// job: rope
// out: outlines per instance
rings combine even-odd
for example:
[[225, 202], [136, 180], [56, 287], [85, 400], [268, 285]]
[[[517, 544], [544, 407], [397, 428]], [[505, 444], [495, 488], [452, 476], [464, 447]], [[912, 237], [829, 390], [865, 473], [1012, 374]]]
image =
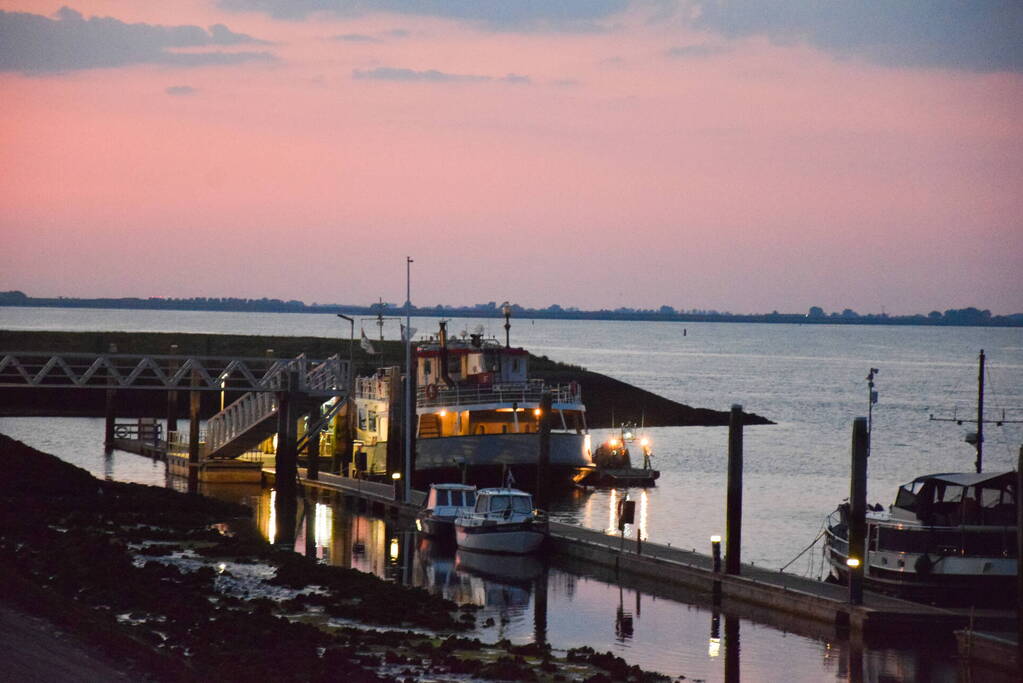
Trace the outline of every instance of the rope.
[[824, 536], [825, 530], [822, 528], [820, 532], [810, 545], [809, 545], [801, 551], [789, 562], [778, 571], [783, 572], [797, 560], [808, 551], [815, 546], [818, 541]]

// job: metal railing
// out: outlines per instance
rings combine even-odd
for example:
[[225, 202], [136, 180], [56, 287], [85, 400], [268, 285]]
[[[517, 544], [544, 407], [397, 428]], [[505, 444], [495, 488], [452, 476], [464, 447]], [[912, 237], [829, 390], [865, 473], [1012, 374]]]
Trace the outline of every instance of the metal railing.
[[336, 355], [322, 361], [309, 360], [303, 355], [293, 359], [248, 358], [164, 355], [13, 352], [0, 352], [0, 387], [132, 389], [208, 391], [236, 390], [261, 392], [282, 390], [287, 372], [295, 370], [299, 372], [299, 391], [325, 395], [336, 395], [346, 392], [351, 366]]
[[355, 396], [360, 398], [383, 401], [389, 400], [389, 378], [367, 377], [358, 377], [355, 383]]
[[250, 392], [245, 394], [208, 421], [206, 431], [208, 452], [215, 452], [255, 425], [276, 414], [278, 403], [275, 394], [260, 392]]
[[[215, 453], [254, 426], [276, 414], [278, 407], [278, 402], [275, 394], [266, 392], [250, 392], [245, 394], [208, 420], [206, 427], [206, 444], [208, 453]], [[285, 364], [288, 371], [296, 371], [298, 378], [298, 389], [307, 393], [342, 391], [345, 385], [339, 383], [342, 378], [341, 365], [337, 356], [333, 356], [322, 362], [315, 362], [310, 369], [310, 361], [301, 355]], [[285, 375], [279, 372], [273, 380], [279, 388], [284, 385]]]
[[575, 381], [569, 384], [548, 385], [542, 380], [529, 380], [525, 382], [511, 383], [496, 383], [492, 385], [455, 385], [451, 387], [440, 385], [430, 385], [417, 388], [417, 407], [424, 408], [451, 406], [466, 406], [501, 403], [538, 404], [545, 392], [551, 392], [553, 403], [582, 403], [581, 388]]

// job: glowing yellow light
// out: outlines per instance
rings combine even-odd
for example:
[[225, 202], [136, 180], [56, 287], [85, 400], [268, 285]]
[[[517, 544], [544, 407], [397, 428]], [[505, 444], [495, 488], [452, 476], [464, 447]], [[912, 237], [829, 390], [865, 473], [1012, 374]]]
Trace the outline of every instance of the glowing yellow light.
[[444, 417], [447, 415], [447, 411], [442, 409], [439, 413], [438, 413], [440, 417]]
[[400, 472], [394, 472], [390, 475], [392, 479], [396, 480], [400, 479], [402, 475], [401, 474]]
[[709, 540], [713, 543], [720, 543], [721, 541], [721, 536], [719, 535], [712, 535]]
[[860, 566], [860, 560], [857, 558], [851, 557], [846, 559], [846, 564], [851, 568], [856, 568]]
[[646, 447], [650, 445], [650, 441], [647, 437], [643, 437], [640, 441], [640, 445], [643, 447]]
[[618, 440], [614, 438], [612, 438], [607, 441], [608, 445], [612, 448], [617, 448], [619, 444]]
[[542, 413], [541, 409], [540, 408], [536, 408], [533, 412], [536, 417], [540, 417]]
[[390, 539], [389, 550], [389, 558], [393, 561], [398, 559], [399, 549], [398, 539], [396, 537]]
[[710, 638], [709, 641], [708, 652], [708, 656], [712, 658], [718, 657], [720, 654], [720, 638]]

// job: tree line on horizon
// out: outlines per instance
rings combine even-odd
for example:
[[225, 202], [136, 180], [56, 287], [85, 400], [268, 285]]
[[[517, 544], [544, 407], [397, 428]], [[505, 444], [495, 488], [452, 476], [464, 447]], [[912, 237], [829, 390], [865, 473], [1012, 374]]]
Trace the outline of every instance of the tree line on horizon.
[[[828, 313], [820, 306], [812, 306], [806, 314], [772, 312], [764, 314], [736, 314], [714, 310], [694, 309], [685, 310], [663, 305], [656, 309], [621, 307], [613, 309], [585, 310], [553, 304], [545, 308], [529, 308], [509, 303], [512, 316], [542, 319], [618, 320], [638, 321], [807, 323], [981, 326], [1023, 326], [1023, 314], [993, 315], [990, 310], [971, 307], [911, 315], [861, 314], [851, 309]], [[20, 290], [0, 292], [0, 306], [19, 306], [212, 311], [294, 313], [347, 313], [370, 316], [405, 314], [405, 304], [379, 302], [364, 306], [345, 304], [306, 304], [302, 301], [271, 298], [205, 297], [147, 297], [93, 298], [59, 297], [53, 298], [31, 297]], [[468, 306], [452, 306], [441, 304], [434, 306], [409, 306], [411, 312], [420, 316], [431, 316], [499, 318], [503, 316], [503, 306], [492, 301]]]

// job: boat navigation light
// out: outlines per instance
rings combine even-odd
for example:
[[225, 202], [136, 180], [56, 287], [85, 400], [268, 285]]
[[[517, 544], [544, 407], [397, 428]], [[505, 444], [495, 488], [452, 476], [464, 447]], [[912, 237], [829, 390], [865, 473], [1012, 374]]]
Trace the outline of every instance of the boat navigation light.
[[619, 444], [617, 439], [613, 438], [612, 438], [608, 440], [608, 445], [612, 448], [617, 448]]
[[440, 417], [444, 417], [447, 415], [447, 411], [443, 409], [438, 413]]
[[640, 445], [645, 448], [649, 446], [650, 442], [649, 438], [645, 437], [642, 437], [640, 441]]
[[391, 478], [395, 480], [397, 480], [401, 478], [401, 473], [396, 471], [391, 474]]
[[854, 569], [860, 566], [860, 561], [858, 558], [850, 557], [846, 560], [847, 567]]
[[540, 408], [535, 408], [533, 412], [536, 417], [538, 418], [541, 416], [542, 412]]

